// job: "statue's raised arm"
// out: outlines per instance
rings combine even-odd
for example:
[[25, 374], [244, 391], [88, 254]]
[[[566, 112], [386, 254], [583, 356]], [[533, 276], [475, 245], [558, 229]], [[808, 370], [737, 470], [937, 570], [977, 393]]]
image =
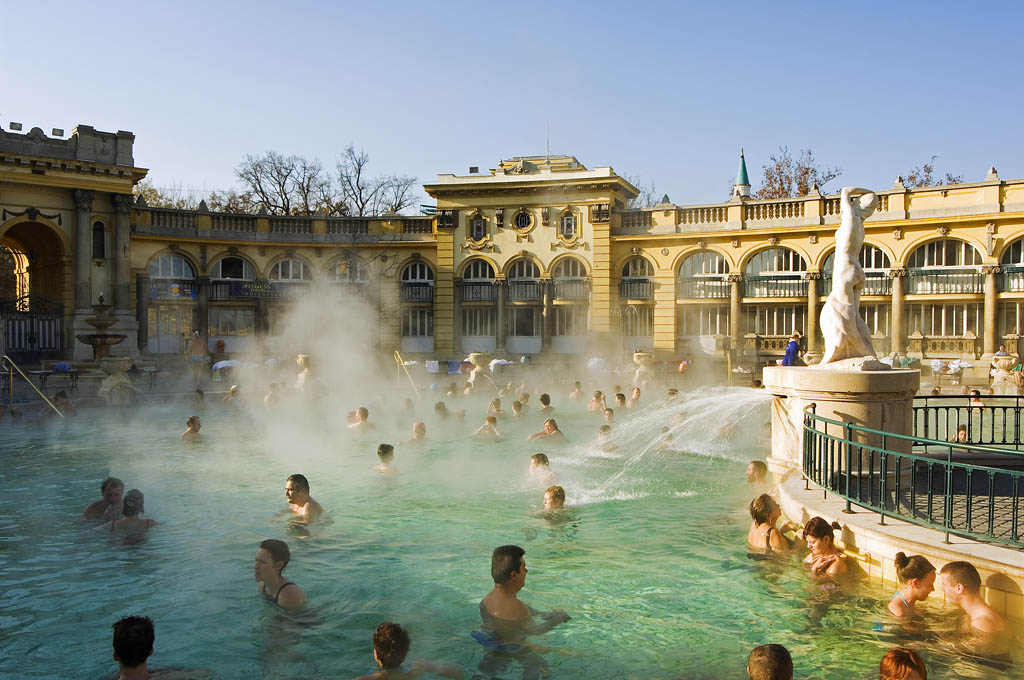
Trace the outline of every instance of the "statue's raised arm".
[[820, 315], [821, 327], [825, 343], [825, 349], [820, 365], [856, 358], [875, 357], [870, 333], [859, 312], [860, 297], [865, 281], [865, 276], [859, 260], [865, 236], [864, 220], [872, 214], [878, 205], [878, 196], [869, 190], [855, 187], [845, 187], [841, 190], [840, 205], [840, 225], [835, 234], [836, 246], [832, 279], [832, 289]]

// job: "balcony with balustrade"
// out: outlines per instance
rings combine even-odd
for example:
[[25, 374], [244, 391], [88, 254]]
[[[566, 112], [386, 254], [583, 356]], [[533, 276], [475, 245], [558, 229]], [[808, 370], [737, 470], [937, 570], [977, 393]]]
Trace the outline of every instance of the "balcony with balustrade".
[[402, 282], [400, 296], [401, 302], [414, 303], [431, 303], [434, 299], [434, 284], [431, 282]]
[[731, 283], [723, 277], [680, 277], [677, 281], [677, 297], [691, 299], [729, 299], [731, 294]]
[[935, 294], [945, 295], [956, 294], [984, 294], [984, 275], [975, 270], [908, 269], [907, 294], [918, 294], [922, 295]]
[[762, 276], [746, 275], [743, 282], [744, 290], [744, 296], [750, 298], [806, 298], [808, 294], [808, 281], [801, 278], [774, 276]]
[[536, 302], [543, 299], [543, 289], [542, 284], [538, 281], [517, 281], [513, 280], [508, 282], [507, 286], [508, 294], [508, 300], [512, 302]]
[[621, 298], [631, 300], [649, 300], [653, 299], [654, 284], [652, 280], [645, 278], [639, 278], [631, 279], [627, 278], [620, 281], [619, 292]]
[[498, 287], [494, 282], [488, 281], [462, 281], [459, 286], [460, 294], [460, 298], [462, 302], [496, 302]]
[[589, 283], [584, 279], [555, 279], [553, 282], [553, 299], [564, 301], [583, 301], [588, 299], [589, 295]]

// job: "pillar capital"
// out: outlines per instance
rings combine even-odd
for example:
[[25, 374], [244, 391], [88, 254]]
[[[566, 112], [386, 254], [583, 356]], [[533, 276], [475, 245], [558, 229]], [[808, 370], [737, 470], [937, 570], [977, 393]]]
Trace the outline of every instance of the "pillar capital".
[[74, 201], [76, 210], [81, 211], [91, 210], [95, 192], [91, 190], [75, 189], [72, 192], [72, 197]]
[[893, 267], [887, 271], [886, 275], [890, 278], [899, 278], [907, 276], [908, 272], [905, 267]]
[[133, 204], [133, 197], [128, 194], [112, 194], [112, 201], [115, 211], [118, 215], [128, 215]]
[[982, 265], [980, 270], [983, 275], [994, 275], [1000, 272], [1000, 265]]

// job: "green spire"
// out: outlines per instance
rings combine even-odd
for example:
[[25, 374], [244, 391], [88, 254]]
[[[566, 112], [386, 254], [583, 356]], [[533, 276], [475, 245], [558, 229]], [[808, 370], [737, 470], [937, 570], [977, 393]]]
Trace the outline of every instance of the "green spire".
[[738, 186], [749, 186], [749, 181], [745, 161], [743, 150], [741, 148], [740, 162], [735, 184]]

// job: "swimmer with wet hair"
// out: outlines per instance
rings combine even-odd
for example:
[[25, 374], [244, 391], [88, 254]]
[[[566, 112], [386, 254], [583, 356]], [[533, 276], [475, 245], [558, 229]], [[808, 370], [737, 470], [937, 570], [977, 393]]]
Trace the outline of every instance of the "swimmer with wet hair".
[[425, 444], [427, 440], [426, 431], [426, 424], [420, 420], [413, 424], [413, 432], [412, 436], [404, 441], [405, 444], [421, 445]]
[[545, 511], [559, 510], [564, 508], [565, 500], [565, 491], [561, 486], [553, 485], [546, 489], [543, 498], [543, 506]]
[[991, 607], [981, 595], [981, 578], [976, 568], [967, 561], [954, 561], [946, 564], [939, 570], [942, 588], [947, 602], [960, 608], [966, 616], [965, 628], [968, 632], [990, 636], [994, 634], [1001, 634], [1007, 631], [1007, 624], [1005, 618]]
[[560, 440], [564, 441], [564, 435], [559, 429], [556, 421], [552, 418], [549, 418], [544, 421], [542, 430], [529, 436], [527, 440], [531, 441], [541, 439]]
[[638, 387], [634, 387], [631, 392], [631, 395], [627, 407], [632, 408], [639, 404], [641, 395], [641, 389]]
[[898, 647], [888, 650], [881, 659], [879, 673], [879, 680], [927, 680], [927, 670], [924, 662], [918, 653], [908, 648]]
[[615, 408], [627, 408], [627, 403], [625, 394], [618, 392], [615, 395]]
[[540, 472], [547, 474], [550, 470], [549, 457], [543, 453], [532, 454], [530, 461], [530, 473]]
[[789, 651], [781, 645], [775, 644], [768, 644], [755, 647], [748, 656], [747, 672], [750, 680], [793, 680], [793, 663]]
[[488, 407], [487, 413], [493, 415], [504, 415], [504, 412], [501, 407], [501, 398], [494, 398], [490, 403]]
[[374, 658], [380, 669], [360, 677], [354, 680], [387, 680], [401, 678], [414, 678], [424, 674], [433, 674], [456, 680], [461, 680], [464, 676], [462, 669], [458, 666], [438, 663], [426, 660], [418, 660], [413, 662], [407, 671], [401, 668], [411, 646], [411, 637], [399, 623], [385, 622], [376, 627], [373, 637]]
[[908, 617], [914, 615], [916, 603], [927, 599], [930, 593], [934, 591], [934, 585], [936, 578], [936, 569], [926, 558], [920, 555], [907, 556], [904, 552], [899, 552], [895, 555], [894, 564], [899, 584], [899, 588], [889, 601], [887, 605], [887, 611], [896, 617]]
[[512, 402], [512, 411], [511, 416], [518, 416], [522, 415], [522, 411], [523, 407], [520, 401], [516, 400]]
[[550, 403], [551, 399], [549, 394], [545, 393], [540, 395], [539, 400], [541, 404], [539, 411], [547, 413], [550, 413], [554, 411], [554, 407], [552, 407]]
[[746, 470], [746, 480], [748, 484], [757, 485], [768, 485], [766, 480], [768, 471], [766, 463], [759, 460], [753, 460], [748, 463]]
[[81, 517], [82, 519], [108, 521], [117, 519], [122, 514], [122, 503], [124, 491], [124, 484], [122, 480], [112, 477], [106, 477], [101, 484], [101, 492], [102, 498], [88, 505], [83, 511]]
[[324, 513], [322, 506], [310, 496], [310, 486], [306, 476], [299, 474], [294, 474], [287, 477], [285, 491], [287, 500], [289, 505], [287, 511], [299, 518], [309, 522], [319, 519]]
[[847, 574], [847, 567], [845, 556], [835, 544], [834, 530], [842, 528], [837, 522], [830, 523], [822, 517], [814, 517], [806, 523], [802, 532], [810, 553], [804, 560], [803, 564], [810, 569], [812, 574], [816, 577], [825, 578], [836, 578]]
[[201, 439], [202, 436], [200, 432], [201, 426], [200, 416], [196, 415], [191, 415], [186, 421], [186, 429], [179, 437], [180, 440], [196, 440]]
[[781, 507], [769, 494], [762, 494], [750, 502], [749, 509], [752, 522], [748, 531], [747, 542], [748, 549], [757, 552], [747, 557], [761, 559], [755, 555], [771, 555], [775, 553], [786, 553], [792, 551], [795, 542], [783, 534], [794, 531], [798, 528], [787, 521], [782, 527], [775, 527], [782, 515]]
[[397, 472], [396, 468], [393, 467], [394, 455], [394, 447], [390, 444], [382, 443], [378, 446], [377, 453], [380, 463], [375, 469], [379, 472], [386, 473]]
[[155, 520], [140, 518], [144, 511], [144, 495], [139, 489], [133, 489], [124, 494], [122, 509], [123, 518], [113, 520], [101, 526], [100, 530], [108, 530], [112, 533], [118, 533], [139, 536], [158, 524]]
[[374, 429], [374, 425], [369, 422], [369, 411], [366, 407], [362, 407], [357, 408], [355, 414], [355, 421], [347, 426], [348, 429], [353, 430], [365, 430]]
[[619, 450], [619, 446], [613, 443], [611, 439], [612, 429], [611, 425], [607, 424], [600, 425], [598, 432], [597, 444], [598, 448], [604, 451], [610, 452]]
[[520, 402], [522, 410], [528, 410], [529, 406], [528, 405], [530, 394], [526, 392], [521, 392], [518, 396], [518, 401]]
[[118, 663], [118, 671], [105, 676], [101, 680], [134, 680], [144, 678], [152, 680], [206, 680], [214, 677], [212, 671], [205, 669], [192, 669], [180, 667], [166, 667], [148, 668], [148, 659], [154, 654], [155, 628], [152, 618], [140, 616], [128, 616], [122, 618], [112, 625], [113, 633], [113, 659]]
[[443, 419], [447, 419], [451, 415], [443, 401], [439, 401], [435, 403], [434, 408], [435, 414], [436, 414]]
[[605, 396], [600, 390], [594, 392], [593, 396], [588, 405], [587, 410], [590, 412], [602, 412], [606, 409]]
[[568, 398], [574, 401], [579, 399], [583, 397], [582, 385], [580, 381], [575, 381], [573, 390], [569, 393]]
[[307, 597], [299, 586], [283, 577], [283, 571], [290, 561], [290, 551], [286, 542], [276, 539], [266, 539], [260, 543], [258, 551], [253, 563], [254, 579], [258, 584], [258, 592], [266, 600], [283, 609], [290, 610], [299, 609], [307, 603]]
[[484, 422], [473, 434], [474, 437], [499, 439], [503, 438], [503, 435], [497, 427], [497, 417], [490, 415], [485, 418]]
[[241, 396], [240, 393], [240, 387], [237, 385], [232, 385], [229, 389], [226, 395], [222, 398], [222, 402], [226, 405], [233, 406], [237, 406]]
[[[69, 399], [65, 390], [60, 390], [53, 395], [51, 402], [66, 416], [70, 416], [75, 415], [76, 409]], [[55, 411], [51, 408], [49, 404], [45, 404], [41, 407], [39, 415], [47, 417], [55, 415]]]
[[605, 408], [603, 412], [603, 417], [605, 421], [609, 425], [614, 422], [614, 409], [610, 408]]

